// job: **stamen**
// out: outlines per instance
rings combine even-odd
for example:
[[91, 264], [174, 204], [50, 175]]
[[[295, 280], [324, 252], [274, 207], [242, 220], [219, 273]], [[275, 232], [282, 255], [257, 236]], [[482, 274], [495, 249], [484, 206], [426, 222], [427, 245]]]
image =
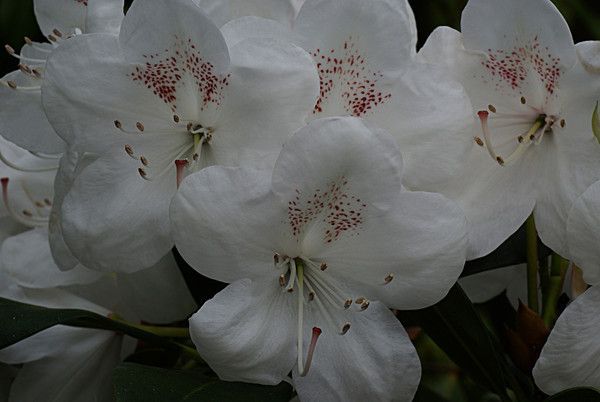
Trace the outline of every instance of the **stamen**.
[[365, 300], [362, 304], [361, 302], [360, 310], [363, 311], [367, 309], [369, 307], [370, 303], [368, 300]]
[[57, 40], [57, 39], [54, 35], [50, 34], [47, 37], [47, 39], [51, 42], [56, 42]]
[[361, 304], [365, 302], [366, 300], [366, 298], [362, 297], [360, 297], [356, 299], [355, 302], [357, 304]]
[[2, 199], [7, 211], [14, 219], [23, 224], [27, 226], [46, 226], [48, 223], [48, 219], [41, 217], [35, 217], [31, 211], [27, 210], [23, 210], [21, 214], [16, 214], [12, 209], [9, 202], [8, 195], [8, 189], [9, 177], [2, 177], [0, 181], [2, 188]]
[[38, 64], [44, 64], [45, 60], [41, 59], [31, 58], [27, 57], [17, 54], [13, 48], [9, 45], [7, 43], [4, 47], [7, 53], [11, 56], [23, 61], [25, 61]]
[[173, 119], [175, 123], [179, 123], [180, 119], [178, 115], [174, 114], [176, 115], [173, 115]]
[[325, 271], [327, 268], [328, 267], [326, 263], [324, 262], [323, 261], [320, 265], [320, 269], [321, 271]]
[[141, 157], [140, 155], [140, 161], [144, 166], [148, 166], [149, 163], [146, 157], [142, 155]]
[[279, 277], [279, 283], [280, 287], [284, 287], [286, 284], [286, 279], [285, 274], [281, 274]]
[[351, 299], [347, 299], [344, 304], [344, 308], [347, 309], [352, 305], [353, 300]]
[[304, 369], [300, 372], [300, 376], [306, 376], [310, 368], [313, 356], [319, 336], [321, 335], [322, 331], [319, 327], [313, 327], [312, 332], [312, 336], [311, 341], [307, 355], [306, 362], [304, 366]]
[[[303, 345], [302, 333], [303, 329], [303, 313], [304, 307], [303, 284], [303, 264], [299, 263], [297, 268], [298, 278], [298, 311], [297, 334], [297, 347], [298, 353], [297, 357], [298, 363], [298, 369], [300, 373], [304, 373], [303, 362], [303, 351], [302, 353]], [[296, 265], [293, 258], [291, 261], [291, 265], [294, 269], [293, 275], [295, 278], [296, 272]], [[292, 280], [290, 277], [290, 281]], [[308, 364], [310, 365], [310, 361]]]
[[27, 45], [31, 46], [33, 45], [33, 41], [27, 36], [24, 36], [24, 40]]
[[563, 128], [566, 126], [566, 122], [565, 119], [561, 119], [560, 122], [560, 127]]
[[286, 287], [286, 291], [290, 293], [294, 291], [294, 286], [297, 272], [295, 259], [291, 259], [290, 262], [290, 276], [289, 281]]
[[521, 104], [526, 104], [526, 98], [522, 96], [520, 99]]
[[392, 273], [391, 273], [387, 275], [384, 279], [385, 284], [389, 284], [394, 278], [394, 274]]
[[184, 177], [185, 171], [185, 167], [187, 166], [188, 162], [187, 160], [183, 160], [177, 159], [179, 160], [175, 160], [176, 170], [176, 175], [177, 187], [178, 189]]
[[481, 125], [484, 136], [484, 141], [489, 154], [493, 158], [491, 159], [497, 160], [498, 158], [493, 149], [491, 142], [490, 133], [488, 123], [488, 119], [489, 113], [486, 111], [479, 111], [478, 116], [481, 122]]
[[144, 129], [144, 125], [140, 122], [136, 122], [136, 128], [141, 132], [143, 132], [145, 128]]
[[138, 172], [141, 177], [146, 180], [150, 180], [147, 176], [147, 172], [142, 168], [138, 168]]
[[488, 105], [488, 108], [490, 112], [495, 113], [497, 112], [496, 108], [492, 105], [490, 105], [492, 104]]
[[484, 144], [483, 140], [479, 137], [475, 136], [477, 137], [474, 137], [474, 139], [477, 145], [481, 146], [482, 148], [484, 145]]
[[21, 91], [27, 92], [32, 91], [39, 91], [41, 88], [41, 86], [20, 86], [14, 81], [9, 80], [9, 81], [0, 80], [0, 84], [5, 86], [11, 89]]
[[341, 330], [340, 335], [345, 335], [349, 330], [351, 326], [352, 325], [348, 322], [346, 322], [343, 326]]
[[44, 172], [56, 170], [58, 169], [58, 166], [52, 166], [37, 168], [31, 168], [18, 165], [7, 159], [5, 155], [0, 151], [0, 161], [1, 161], [12, 169], [23, 172], [29, 172], [33, 173], [40, 172]]
[[52, 31], [56, 37], [61, 38], [62, 38], [63, 34], [57, 29], [53, 29], [53, 31]]
[[126, 152], [131, 158], [136, 159], [132, 146], [128, 144], [127, 143], [124, 147], [124, 148]]

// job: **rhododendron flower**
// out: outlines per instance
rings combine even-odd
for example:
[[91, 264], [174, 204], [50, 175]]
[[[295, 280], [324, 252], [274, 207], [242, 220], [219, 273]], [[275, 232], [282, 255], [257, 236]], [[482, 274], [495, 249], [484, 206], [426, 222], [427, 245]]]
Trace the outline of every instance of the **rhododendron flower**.
[[590, 118], [600, 92], [600, 81], [579, 62], [568, 26], [554, 5], [548, 0], [517, 1], [471, 0], [464, 9], [461, 25], [463, 34], [446, 27], [437, 28], [419, 53], [423, 59], [446, 67], [465, 87], [480, 121], [480, 126], [465, 132], [477, 145], [465, 165], [464, 171], [439, 188], [444, 194], [459, 201], [465, 210], [469, 221], [470, 259], [488, 254], [518, 228], [532, 212], [542, 241], [561, 255], [567, 256], [565, 230], [567, 212], [575, 198], [600, 176], [600, 148], [591, 131]]
[[123, 16], [123, 0], [34, 0], [34, 8], [37, 20], [41, 30], [48, 39], [48, 43], [36, 43], [25, 37], [26, 43], [18, 54], [9, 44], [5, 46], [6, 51], [19, 60], [19, 69], [8, 74], [0, 80], [0, 134], [14, 143], [31, 151], [50, 153], [62, 153], [66, 144], [56, 134], [47, 119], [41, 105], [41, 87], [43, 80], [46, 60], [50, 54], [70, 37], [86, 33], [117, 33]]
[[53, 53], [49, 61], [43, 99], [50, 120], [61, 136], [78, 151], [89, 151], [102, 154], [78, 175], [64, 201], [61, 221], [65, 242], [78, 260], [89, 268], [106, 271], [132, 272], [152, 265], [170, 251], [173, 245], [169, 237], [168, 206], [178, 181], [186, 174], [213, 164], [236, 165], [243, 163], [272, 164], [285, 139], [302, 124], [317, 96], [318, 78], [310, 56], [300, 48], [289, 43], [267, 39], [250, 39], [228, 49], [218, 28], [204, 16], [192, 1], [141, 0], [134, 3], [124, 19], [119, 37], [108, 35], [90, 35], [74, 38]]
[[185, 178], [171, 206], [172, 231], [178, 249], [186, 260], [202, 274], [231, 284], [202, 307], [190, 320], [191, 336], [200, 354], [222, 379], [277, 385], [292, 371], [294, 383], [301, 400], [411, 400], [420, 379], [420, 364], [414, 349], [400, 323], [386, 307], [413, 309], [431, 305], [442, 298], [456, 280], [464, 264], [466, 240], [464, 216], [456, 204], [437, 194], [402, 190], [402, 160], [392, 136], [353, 117], [317, 119], [297, 132], [285, 145], [272, 172], [242, 168], [211, 167]]

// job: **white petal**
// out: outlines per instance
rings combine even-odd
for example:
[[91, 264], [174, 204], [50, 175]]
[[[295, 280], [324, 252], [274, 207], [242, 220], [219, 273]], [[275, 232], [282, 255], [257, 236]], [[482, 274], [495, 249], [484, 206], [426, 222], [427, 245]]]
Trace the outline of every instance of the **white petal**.
[[464, 266], [466, 250], [466, 222], [463, 213], [455, 203], [438, 194], [417, 192], [403, 192], [394, 205], [387, 213], [374, 217], [366, 217], [362, 225], [355, 236], [341, 237], [317, 253], [310, 251], [306, 252], [327, 263], [327, 271], [344, 281], [352, 284], [352, 289], [365, 293], [358, 295], [377, 300], [392, 308], [403, 309], [419, 309], [433, 304], [443, 298], [458, 278]]
[[[189, 0], [148, 0], [132, 4], [123, 21], [119, 39], [124, 50], [128, 61], [142, 63], [162, 55], [163, 49], [177, 50], [176, 44], [181, 40], [183, 49], [187, 46], [196, 50], [199, 55], [207, 62], [211, 63], [218, 73], [222, 72], [227, 68], [229, 61], [227, 46], [217, 26], [201, 12], [201, 8]], [[173, 54], [164, 54], [165, 58], [175, 55]]]
[[[461, 21], [461, 30], [464, 36], [466, 48], [484, 52], [502, 50], [509, 52], [514, 48], [524, 47], [538, 43], [539, 48], [535, 49], [534, 53], [544, 57], [545, 53], [537, 52], [547, 47], [547, 51], [554, 57], [558, 59], [558, 65], [565, 69], [571, 68], [576, 59], [573, 40], [568, 25], [556, 7], [548, 0], [535, 0], [524, 2], [517, 0], [509, 0], [501, 2], [490, 0], [470, 0], [464, 10]], [[544, 58], [545, 62], [554, 60]]]
[[[113, 150], [88, 166], [75, 180], [71, 190], [64, 199], [62, 210], [62, 224], [64, 239], [76, 258], [86, 267], [106, 272], [123, 272], [130, 273], [152, 266], [171, 250], [173, 244], [169, 235], [168, 206], [176, 188], [175, 167], [166, 166], [157, 160], [156, 170], [168, 169], [165, 173], [154, 177], [152, 181], [144, 180], [138, 172], [140, 163], [128, 157], [124, 151]], [[173, 136], [166, 136], [166, 143], [147, 141], [158, 148], [162, 144], [166, 145]]]
[[514, 265], [516, 266], [505, 267], [479, 273], [461, 278], [458, 282], [469, 298], [474, 303], [483, 303], [497, 296], [507, 289], [515, 280], [521, 279], [521, 274], [526, 271], [525, 265]]
[[153, 323], [169, 323], [185, 319], [198, 309], [194, 301], [171, 253], [164, 257], [153, 267], [130, 274], [122, 274], [118, 276], [118, 286], [123, 306], [134, 311], [141, 320]]
[[34, 9], [36, 18], [42, 32], [46, 35], [52, 34], [54, 29], [58, 29], [63, 34], [70, 34], [74, 33], [76, 28], [85, 31], [85, 17], [87, 10], [86, 2], [79, 0], [34, 0]]
[[299, 128], [304, 125], [305, 119], [312, 109], [319, 92], [317, 73], [311, 58], [305, 51], [295, 45], [271, 39], [250, 39], [239, 43], [231, 49], [231, 61], [230, 80], [222, 107], [222, 111], [218, 121], [214, 127], [215, 131], [207, 155], [211, 164], [236, 165], [260, 164], [271, 168], [284, 142]]
[[246, 16], [229, 21], [221, 27], [221, 31], [226, 41], [227, 45], [231, 48], [240, 42], [246, 39], [269, 38], [273, 39], [275, 38], [291, 42], [295, 42], [295, 37], [290, 27], [273, 20], [254, 16]]
[[389, 131], [396, 140], [402, 152], [405, 169], [404, 184], [413, 190], [436, 190], [436, 185], [456, 175], [473, 145], [473, 138], [466, 134], [472, 129], [473, 121], [472, 105], [462, 86], [440, 67], [422, 63], [413, 63], [408, 70], [394, 85], [391, 91], [392, 96], [389, 101], [382, 106], [380, 111], [368, 117], [370, 121]]
[[187, 262], [204, 275], [225, 282], [229, 282], [248, 277], [253, 278], [273, 271], [273, 256], [277, 246], [284, 241], [284, 226], [278, 227], [278, 222], [284, 221], [286, 210], [279, 205], [270, 192], [270, 172], [238, 168], [227, 168], [214, 166], [189, 176], [184, 180], [171, 205], [170, 214], [172, 226], [172, 235], [178, 250]]
[[297, 324], [286, 292], [281, 291], [275, 280], [262, 279], [255, 282], [244, 280], [233, 283], [203, 305], [201, 309], [189, 319], [191, 337], [199, 352], [221, 379], [231, 381], [242, 381], [265, 384], [277, 384], [287, 377], [295, 361], [297, 351], [295, 345]]
[[[366, 311], [354, 314], [349, 331], [344, 335], [324, 330], [317, 342], [311, 368], [305, 377], [300, 376], [296, 366], [293, 373], [294, 384], [302, 401], [364, 401], [368, 400], [387, 401], [411, 401], [415, 393], [420, 380], [421, 370], [418, 356], [402, 325], [390, 311], [380, 303], [371, 303]], [[305, 327], [309, 334], [311, 329]]]
[[0, 131], [5, 138], [30, 151], [48, 153], [62, 153], [65, 148], [65, 143], [55, 132], [48, 120], [42, 108], [40, 87], [42, 83], [41, 79], [32, 78], [19, 71], [15, 71], [3, 77], [1, 81], [12, 81], [21, 87], [38, 87], [38, 90], [13, 90], [0, 84]]
[[193, 0], [207, 16], [219, 27], [234, 19], [247, 16], [255, 16], [264, 18], [274, 20], [286, 25], [291, 26], [295, 11], [291, 0]]
[[596, 182], [587, 189], [575, 202], [568, 215], [567, 225], [568, 237], [567, 236], [569, 256], [583, 271], [585, 282], [596, 285], [600, 283], [600, 251], [598, 247], [600, 234], [598, 230], [600, 223], [600, 182]]
[[47, 229], [33, 229], [9, 238], [3, 242], [0, 251], [0, 259], [3, 271], [14, 279], [19, 285], [32, 288], [47, 288], [77, 284], [84, 284], [91, 283], [99, 279], [100, 274], [85, 268], [80, 265], [69, 271], [60, 271], [53, 261], [49, 246]]
[[596, 341], [600, 330], [600, 288], [592, 287], [568, 306], [558, 319], [549, 337], [533, 370], [533, 376], [538, 387], [546, 393], [551, 395], [567, 388], [585, 386], [600, 387], [600, 344]]
[[[286, 208], [294, 203], [295, 208], [309, 208], [311, 199], [327, 199], [329, 192], [334, 191], [345, 193], [349, 197], [348, 201], [355, 204], [358, 209], [367, 208], [361, 205], [366, 204], [376, 210], [387, 210], [392, 206], [401, 189], [402, 157], [392, 137], [385, 132], [372, 126], [368, 126], [360, 119], [352, 117], [328, 118], [316, 120], [299, 130], [285, 145], [278, 158], [273, 173], [273, 191], [281, 200]], [[300, 214], [311, 214], [308, 209], [304, 211], [296, 211]], [[300, 227], [298, 231], [303, 232], [306, 228]]]
[[[120, 353], [122, 337], [111, 332], [58, 326], [37, 334], [20, 343], [0, 351], [0, 359], [8, 358], [15, 363], [24, 363], [11, 387], [10, 400], [28, 401], [47, 400], [58, 402], [69, 402], [79, 400], [111, 401], [113, 392], [112, 385], [112, 371], [120, 361]], [[17, 357], [25, 357], [33, 353], [40, 354], [35, 360], [13, 361]], [[22, 356], [10, 356], [15, 354], [19, 348]]]
[[398, 78], [415, 53], [414, 21], [405, 2], [378, 0], [367, 3], [359, 0], [307, 0], [303, 5], [294, 24], [294, 30], [300, 38], [302, 47], [312, 54], [319, 70], [321, 81], [321, 97], [315, 107], [315, 117], [320, 117], [351, 114], [357, 116], [367, 115], [386, 102], [390, 95], [390, 86], [394, 80]]
[[585, 67], [589, 72], [597, 74], [600, 73], [600, 41], [584, 41], [586, 42], [581, 42], [576, 45], [576, 50], [580, 61]]
[[86, 19], [86, 33], [103, 33], [118, 34], [124, 15], [124, 0], [88, 0]]

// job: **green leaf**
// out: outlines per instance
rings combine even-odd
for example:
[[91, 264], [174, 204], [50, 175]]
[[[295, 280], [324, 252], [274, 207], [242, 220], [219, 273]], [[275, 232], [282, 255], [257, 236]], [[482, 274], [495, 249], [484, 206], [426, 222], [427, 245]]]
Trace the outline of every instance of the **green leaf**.
[[0, 298], [0, 317], [4, 317], [0, 329], [0, 349], [4, 348], [33, 335], [43, 330], [59, 324], [77, 327], [103, 329], [126, 334], [138, 339], [157, 344], [173, 350], [189, 350], [186, 346], [181, 345], [164, 338], [118, 321], [88, 311], [76, 309], [63, 309], [49, 308], [27, 304], [7, 299]]
[[581, 387], [566, 390], [546, 399], [546, 402], [596, 402], [600, 401], [600, 391], [593, 388]]
[[592, 117], [592, 128], [594, 135], [599, 142], [600, 142], [600, 117], [599, 104], [597, 101]]
[[[486, 256], [466, 262], [463, 272], [460, 277], [467, 276], [490, 270], [519, 264], [526, 263], [526, 233], [524, 225], [510, 237], [494, 251]], [[543, 244], [538, 237], [538, 254], [540, 258], [547, 258], [552, 252], [548, 247]]]
[[293, 395], [292, 387], [288, 384], [283, 382], [276, 386], [270, 386], [233, 382], [226, 382], [192, 370], [172, 370], [130, 363], [123, 363], [115, 369], [113, 376], [117, 402], [156, 402], [169, 401], [204, 402], [223, 401], [234, 402], [238, 401], [251, 402], [288, 402]]
[[500, 349], [493, 340], [491, 335], [460, 286], [456, 283], [445, 298], [433, 306], [421, 310], [407, 311], [400, 312], [399, 317], [403, 322], [421, 326], [433, 340], [448, 356], [455, 363], [477, 382], [500, 396], [504, 400], [510, 400], [505, 390], [517, 381], [513, 378], [507, 378], [510, 372], [504, 365], [505, 361]]

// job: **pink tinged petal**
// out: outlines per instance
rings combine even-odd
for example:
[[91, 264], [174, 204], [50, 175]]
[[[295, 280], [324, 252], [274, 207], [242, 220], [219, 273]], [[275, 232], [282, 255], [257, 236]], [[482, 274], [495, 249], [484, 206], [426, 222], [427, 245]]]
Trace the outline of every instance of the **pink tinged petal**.
[[44, 35], [51, 35], [55, 29], [59, 31], [64, 35], [73, 34], [77, 28], [85, 33], [86, 30], [85, 19], [87, 11], [88, 0], [34, 0], [34, 9], [36, 18], [41, 30]]
[[546, 393], [551, 395], [568, 388], [584, 386], [600, 387], [600, 345], [597, 341], [598, 333], [600, 329], [600, 288], [593, 286], [568, 306], [558, 319], [549, 337], [533, 370], [533, 376], [538, 387]]
[[9, 238], [3, 242], [0, 251], [0, 259], [4, 272], [12, 278], [18, 285], [33, 288], [47, 288], [91, 283], [99, 279], [101, 275], [80, 265], [67, 272], [61, 272], [53, 261], [49, 247], [47, 230], [39, 228], [31, 230]]
[[[141, 177], [140, 162], [129, 158], [121, 148], [101, 157], [90, 165], [76, 178], [70, 191], [65, 198], [62, 207], [62, 228], [65, 241], [75, 257], [87, 267], [105, 272], [123, 272], [130, 273], [152, 266], [170, 251], [173, 244], [169, 236], [168, 208], [170, 201], [176, 190], [175, 166], [156, 157], [156, 175]], [[172, 138], [159, 138], [154, 141], [148, 139], [147, 143], [161, 148], [169, 146]], [[153, 159], [152, 154], [147, 154], [152, 164]]]
[[352, 288], [364, 292], [360, 296], [380, 301], [389, 307], [400, 309], [418, 309], [434, 304], [445, 296], [460, 274], [464, 266], [467, 242], [465, 217], [458, 205], [439, 194], [419, 192], [402, 192], [393, 206], [386, 213], [374, 216], [367, 215], [356, 235], [341, 237], [317, 252], [312, 251], [316, 261], [327, 262], [327, 271], [341, 281], [350, 283]]
[[[65, 143], [55, 132], [49, 123], [42, 107], [41, 98], [41, 79], [24, 73], [20, 71], [15, 71], [3, 77], [0, 81], [0, 131], [3, 137], [26, 149], [36, 152], [51, 153], [62, 153], [65, 148]], [[11, 88], [8, 84], [16, 86]]]
[[304, 239], [314, 245], [308, 248], [321, 247], [344, 235], [353, 236], [359, 228], [364, 216], [391, 208], [400, 191], [402, 164], [401, 156], [392, 138], [380, 129], [368, 126], [359, 118], [347, 117], [315, 120], [300, 130], [286, 143], [275, 165], [272, 182], [273, 191], [287, 209], [289, 230], [298, 241]]
[[83, 1], [87, 3], [86, 25], [86, 29], [85, 33], [103, 33], [118, 34], [119, 32], [124, 15], [124, 0], [78, 0], [81, 2]]
[[270, 184], [270, 172], [238, 168], [227, 168], [214, 166], [188, 176], [183, 182], [171, 205], [170, 212], [172, 236], [179, 251], [188, 263], [204, 275], [220, 281], [231, 282], [244, 278], [257, 278], [273, 272], [273, 256], [276, 248], [286, 241], [290, 236], [285, 225], [285, 210], [271, 193]]
[[367, 3], [355, 0], [347, 1], [309, 0], [304, 3], [294, 24], [294, 30], [300, 38], [301, 44], [313, 56], [319, 71], [321, 88], [320, 97], [314, 108], [315, 117], [350, 114], [356, 116], [368, 115], [391, 98], [389, 84], [398, 77], [415, 52], [414, 22], [409, 6], [402, 2], [380, 0]]
[[221, 27], [229, 21], [246, 16], [254, 16], [263, 18], [273, 20], [290, 27], [293, 19], [295, 15], [295, 11], [292, 0], [194, 0], [204, 14], [210, 18], [217, 26]]
[[587, 189], [574, 203], [568, 215], [567, 225], [568, 255], [572, 261], [580, 267], [583, 271], [584, 279], [587, 283], [595, 285], [600, 284], [600, 253], [598, 247], [600, 240], [600, 235], [597, 228], [600, 227], [600, 182], [596, 182]]
[[[293, 373], [294, 384], [302, 401], [317, 401], [325, 399], [329, 401], [361, 401], [365, 400], [398, 401], [411, 401], [420, 380], [421, 369], [419, 359], [414, 348], [401, 324], [391, 312], [380, 303], [372, 302], [367, 310], [354, 314], [350, 328], [344, 335], [324, 329], [317, 342], [310, 370], [305, 376], [300, 376], [295, 366]], [[310, 333], [308, 318], [304, 333]], [[307, 335], [306, 342], [311, 339]]]
[[241, 381], [273, 385], [277, 384], [286, 378], [295, 362], [297, 353], [295, 344], [296, 336], [296, 323], [293, 306], [287, 292], [282, 292], [275, 280], [262, 278], [256, 281], [244, 280], [234, 282], [203, 305], [201, 309], [190, 318], [190, 333], [197, 350], [221, 379], [231, 381]]
[[584, 41], [586, 42], [581, 42], [576, 45], [576, 49], [579, 60], [590, 73], [599, 74], [600, 72], [600, 41]]
[[552, 98], [560, 85], [561, 76], [574, 64], [576, 58], [573, 40], [567, 24], [555, 6], [549, 0], [537, 0], [524, 3], [516, 0], [511, 0], [500, 3], [490, 0], [469, 1], [463, 12], [461, 27], [467, 49], [487, 53], [487, 58], [481, 63], [489, 73], [481, 78], [490, 85], [490, 89], [518, 93], [527, 97], [539, 100]]

